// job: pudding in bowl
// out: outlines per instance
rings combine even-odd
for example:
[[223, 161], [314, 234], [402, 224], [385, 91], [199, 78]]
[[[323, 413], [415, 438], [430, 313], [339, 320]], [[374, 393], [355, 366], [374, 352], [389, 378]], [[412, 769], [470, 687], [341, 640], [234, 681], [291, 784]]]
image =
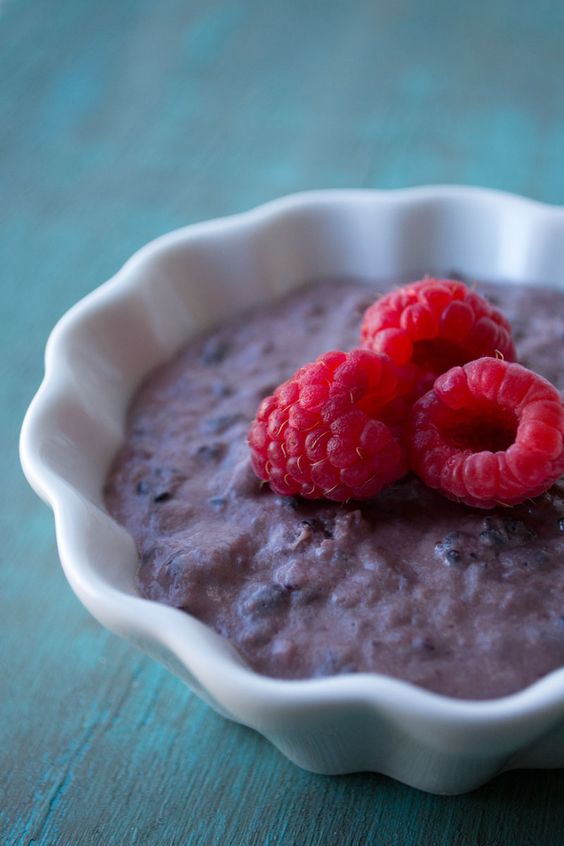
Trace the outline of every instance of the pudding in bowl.
[[[197, 338], [145, 380], [129, 411], [126, 441], [115, 460], [105, 491], [109, 512], [134, 535], [140, 558], [138, 585], [143, 596], [186, 610], [230, 640], [254, 670], [277, 678], [298, 679], [356, 672], [381, 672], [445, 695], [467, 699], [487, 699], [514, 693], [564, 664], [564, 483], [521, 505], [484, 511], [445, 499], [410, 473], [371, 499], [343, 503], [278, 495], [256, 477], [250, 466], [247, 432], [259, 402], [301, 365], [329, 349], [355, 347], [363, 313], [383, 287], [349, 280], [320, 282], [298, 289], [280, 302], [255, 309]], [[511, 319], [521, 361], [564, 389], [564, 294], [554, 290], [479, 283], [476, 289]]]

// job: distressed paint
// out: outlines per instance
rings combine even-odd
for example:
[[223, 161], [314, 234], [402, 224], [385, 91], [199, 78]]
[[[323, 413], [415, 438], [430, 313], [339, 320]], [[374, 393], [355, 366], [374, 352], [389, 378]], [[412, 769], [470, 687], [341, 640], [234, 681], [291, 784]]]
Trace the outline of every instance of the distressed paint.
[[20, 419], [41, 375], [43, 347], [51, 325], [74, 301], [105, 279], [143, 242], [183, 223], [241, 210], [283, 193], [317, 187], [389, 186], [446, 182], [473, 183], [524, 193], [542, 200], [564, 204], [563, 3], [402, 1], [287, 0], [283, 3], [123, 0], [6, 1], [0, 8], [0, 236], [1, 276], [0, 439], [6, 504], [1, 512], [0, 623], [0, 843], [45, 846], [168, 844], [404, 844], [430, 846], [561, 843], [564, 824], [564, 776], [560, 771], [503, 775], [473, 795], [454, 798], [430, 797], [373, 774], [328, 779], [299, 771], [254, 733], [219, 719], [165, 671], [98, 626], [75, 600], [57, 563], [51, 515], [25, 485], [15, 452]]

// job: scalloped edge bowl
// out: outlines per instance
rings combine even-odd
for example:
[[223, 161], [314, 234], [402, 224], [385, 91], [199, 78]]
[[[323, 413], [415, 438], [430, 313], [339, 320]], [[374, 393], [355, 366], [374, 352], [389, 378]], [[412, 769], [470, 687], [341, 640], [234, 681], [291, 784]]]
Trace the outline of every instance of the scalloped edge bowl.
[[475, 277], [564, 287], [564, 210], [495, 191], [458, 187], [431, 187], [391, 191], [321, 191], [293, 195], [234, 216], [185, 227], [155, 240], [137, 252], [113, 278], [78, 303], [56, 324], [47, 344], [45, 378], [27, 412], [20, 437], [21, 462], [30, 484], [54, 510], [59, 553], [68, 581], [84, 605], [101, 623], [157, 658], [218, 712], [263, 734], [290, 759], [308, 770], [328, 774], [367, 770], [383, 773], [412, 786], [435, 793], [461, 793], [478, 786], [500, 771], [520, 767], [564, 766], [564, 669], [557, 670], [518, 694], [481, 702], [450, 699], [379, 674], [356, 674], [305, 681], [278, 681], [250, 671], [227, 642], [187, 613], [140, 598], [135, 589], [137, 559], [133, 540], [105, 511], [102, 498], [103, 479], [121, 439], [127, 405], [140, 380], [195, 333], [241, 309], [278, 296], [303, 281], [328, 276], [404, 278], [420, 272], [457, 268]]

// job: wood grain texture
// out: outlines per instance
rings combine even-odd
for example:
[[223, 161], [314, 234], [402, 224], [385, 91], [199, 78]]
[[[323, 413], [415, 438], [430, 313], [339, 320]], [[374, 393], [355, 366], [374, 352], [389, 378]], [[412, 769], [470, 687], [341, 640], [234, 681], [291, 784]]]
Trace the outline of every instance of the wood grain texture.
[[299, 771], [254, 733], [219, 719], [165, 671], [95, 624], [73, 596], [58, 566], [51, 515], [26, 486], [17, 460], [17, 434], [23, 413], [40, 379], [44, 344], [53, 322], [74, 302], [114, 272], [132, 251], [149, 239], [184, 223], [241, 210], [273, 197], [304, 188], [405, 185], [448, 182], [480, 184], [520, 192], [549, 202], [564, 203], [563, 3], [477, 2], [290, 0], [280, 3], [245, 0], [119, 0], [7, 0], [0, 8], [0, 240], [1, 281], [0, 436], [5, 504], [0, 513], [1, 550], [0, 587], [0, 843], [44, 846], [229, 844], [407, 844], [414, 846], [561, 844], [564, 827], [564, 776], [560, 771], [503, 775], [472, 795], [455, 798], [430, 797], [373, 774], [328, 779]]

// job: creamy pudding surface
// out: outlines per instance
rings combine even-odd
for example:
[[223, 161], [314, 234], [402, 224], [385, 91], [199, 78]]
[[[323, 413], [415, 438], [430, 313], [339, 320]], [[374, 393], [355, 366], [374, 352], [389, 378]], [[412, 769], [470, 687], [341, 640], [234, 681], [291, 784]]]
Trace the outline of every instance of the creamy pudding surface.
[[[246, 434], [260, 401], [299, 367], [327, 350], [357, 347], [362, 313], [385, 288], [352, 281], [327, 281], [300, 288], [281, 301], [254, 310], [193, 341], [145, 380], [129, 408], [126, 440], [116, 457], [106, 484], [106, 504], [111, 514], [133, 534], [140, 556], [138, 587], [143, 596], [186, 610], [229, 639], [253, 669], [270, 676], [295, 679], [351, 672], [377, 672], [400, 678], [437, 692], [473, 700], [512, 694], [564, 664], [564, 481], [537, 499], [515, 507], [484, 511], [446, 500], [410, 475], [371, 500], [344, 504], [277, 496], [251, 471]], [[476, 289], [501, 309], [511, 322], [520, 362], [564, 389], [564, 294], [553, 290], [481, 283]]]

